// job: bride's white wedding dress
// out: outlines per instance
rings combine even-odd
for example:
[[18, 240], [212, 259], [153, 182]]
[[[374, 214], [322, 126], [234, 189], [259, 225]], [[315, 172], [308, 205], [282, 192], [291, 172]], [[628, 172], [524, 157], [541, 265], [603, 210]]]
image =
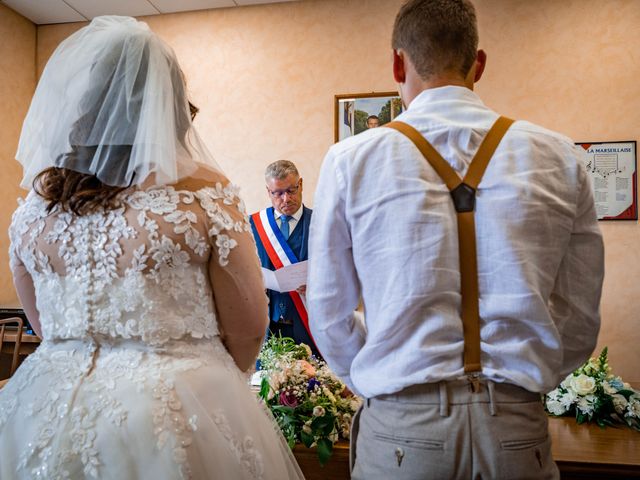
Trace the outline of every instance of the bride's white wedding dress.
[[[95, 478], [100, 479], [278, 479], [303, 478], [277, 427], [252, 394], [246, 380], [223, 345], [217, 321], [209, 260], [212, 256], [221, 267], [233, 268], [234, 233], [248, 230], [243, 207], [233, 187], [219, 185], [182, 191], [170, 186], [124, 192], [120, 209], [80, 216], [55, 210], [48, 215], [44, 200], [32, 192], [15, 212], [10, 230], [12, 267], [18, 283], [23, 276], [32, 282], [44, 340], [39, 348], [27, 358], [6, 386], [0, 390], [0, 476], [1, 480], [41, 478], [46, 480]], [[233, 277], [241, 286], [242, 277]]]

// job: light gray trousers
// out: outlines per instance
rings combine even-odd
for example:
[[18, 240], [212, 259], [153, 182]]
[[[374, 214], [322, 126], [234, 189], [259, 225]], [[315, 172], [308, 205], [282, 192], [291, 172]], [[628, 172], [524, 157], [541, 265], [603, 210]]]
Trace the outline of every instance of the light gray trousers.
[[412, 386], [394, 395], [385, 395], [365, 400], [362, 407], [354, 418], [351, 439], [351, 471], [353, 480], [484, 479], [508, 480], [523, 479], [559, 479], [559, 473], [551, 455], [547, 418], [539, 395], [512, 385], [481, 382], [479, 391], [474, 393], [466, 380]]

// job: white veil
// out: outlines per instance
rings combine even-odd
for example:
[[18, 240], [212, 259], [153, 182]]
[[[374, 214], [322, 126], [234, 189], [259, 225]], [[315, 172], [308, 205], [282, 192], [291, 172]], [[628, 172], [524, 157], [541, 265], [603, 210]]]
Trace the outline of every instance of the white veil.
[[60, 167], [96, 176], [104, 184], [123, 187], [142, 183], [151, 173], [155, 174], [155, 184], [170, 184], [194, 173], [201, 163], [215, 170], [220, 170], [193, 127], [184, 79], [173, 50], [143, 23], [129, 17], [104, 16], [97, 18], [61, 43], [46, 65], [24, 122], [16, 157], [25, 169], [21, 187], [30, 188], [35, 176], [48, 167]]

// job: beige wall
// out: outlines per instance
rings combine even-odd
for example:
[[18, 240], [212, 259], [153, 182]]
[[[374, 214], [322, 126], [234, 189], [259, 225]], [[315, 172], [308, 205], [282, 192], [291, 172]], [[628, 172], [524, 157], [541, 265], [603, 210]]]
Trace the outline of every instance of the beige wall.
[[21, 168], [14, 158], [22, 123], [34, 91], [36, 79], [35, 63], [36, 41], [36, 26], [0, 3], [0, 68], [0, 186], [0, 259], [0, 305], [18, 306], [10, 272], [8, 256], [9, 240], [7, 231], [11, 218], [11, 214], [17, 205], [16, 199], [24, 193], [18, 186], [21, 178]]
[[[305, 178], [307, 204], [311, 201], [323, 155], [333, 140], [333, 94], [389, 90], [395, 88], [390, 72], [389, 36], [393, 18], [402, 0], [309, 0], [299, 2], [151, 17], [145, 20], [174, 47], [187, 75], [192, 98], [202, 108], [197, 123], [203, 137], [233, 181], [241, 185], [250, 210], [262, 207], [266, 201], [262, 179], [263, 166], [280, 157], [297, 161]], [[640, 2], [636, 0], [477, 0], [481, 33], [481, 45], [489, 54], [489, 66], [477, 90], [488, 105], [504, 114], [537, 122], [583, 141], [638, 140], [640, 123], [640, 89], [633, 77], [640, 69]], [[612, 366], [629, 381], [640, 382], [640, 338], [638, 316], [640, 309], [640, 228], [637, 222], [601, 222], [606, 244], [606, 277], [602, 307], [603, 323], [599, 346], [609, 345]], [[38, 73], [57, 44], [81, 24], [38, 27]]]
[[[477, 89], [488, 105], [507, 115], [532, 121], [562, 132], [579, 141], [597, 141], [640, 140], [640, 53], [640, 2], [636, 0], [535, 0], [482, 0], [479, 5], [482, 44], [489, 53], [488, 71]], [[605, 282], [601, 306], [602, 324], [597, 350], [608, 344], [610, 352], [610, 365], [628, 381], [640, 382], [640, 226], [637, 221], [610, 222], [600, 222], [605, 241]]]

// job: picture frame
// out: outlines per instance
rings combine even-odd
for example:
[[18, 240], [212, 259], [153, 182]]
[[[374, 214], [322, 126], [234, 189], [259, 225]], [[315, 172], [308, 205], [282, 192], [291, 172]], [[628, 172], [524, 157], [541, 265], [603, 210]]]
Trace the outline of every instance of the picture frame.
[[637, 141], [615, 141], [613, 142], [583, 142], [575, 143], [585, 150], [585, 165], [592, 182], [595, 203], [598, 220], [638, 220], [637, 193]]
[[[391, 121], [403, 111], [402, 102], [397, 91], [389, 91], [385, 92], [378, 92], [343, 94], [335, 95], [334, 114], [334, 137], [336, 142], [357, 134], [369, 128], [383, 125]], [[372, 117], [378, 117], [377, 126], [375, 121]]]

